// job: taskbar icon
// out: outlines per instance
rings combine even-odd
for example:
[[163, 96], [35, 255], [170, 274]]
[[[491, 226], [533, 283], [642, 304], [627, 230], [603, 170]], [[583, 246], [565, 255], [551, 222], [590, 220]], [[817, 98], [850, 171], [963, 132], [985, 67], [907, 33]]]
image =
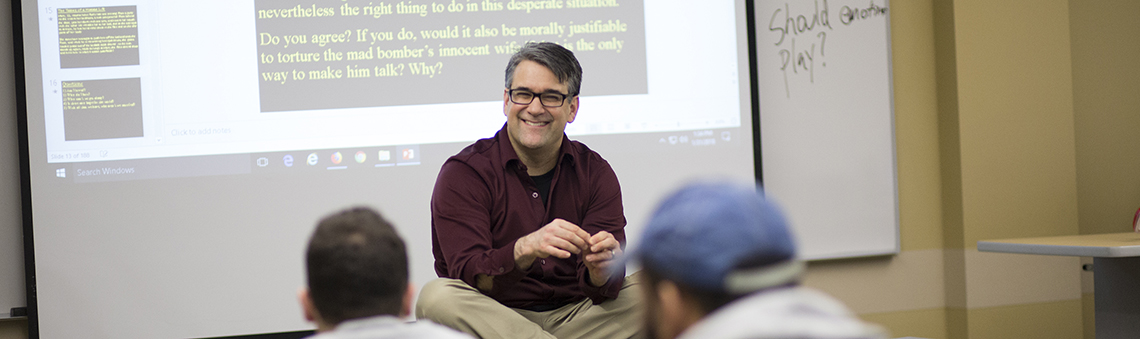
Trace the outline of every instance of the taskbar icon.
[[[259, 171], [266, 170], [279, 170], [294, 171], [304, 169], [315, 169], [344, 170], [354, 168], [373, 168], [415, 165], [419, 165], [422, 157], [419, 145], [400, 145], [398, 146], [383, 146], [348, 149], [333, 149], [298, 151], [291, 151], [250, 154], [252, 162]], [[303, 155], [297, 156], [298, 152], [308, 152]]]

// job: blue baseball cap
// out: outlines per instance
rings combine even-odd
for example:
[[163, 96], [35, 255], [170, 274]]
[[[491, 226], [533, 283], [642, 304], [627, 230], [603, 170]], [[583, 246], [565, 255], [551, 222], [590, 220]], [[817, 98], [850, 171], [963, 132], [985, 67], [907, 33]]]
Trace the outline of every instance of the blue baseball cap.
[[639, 246], [631, 251], [625, 259], [641, 261], [642, 265], [669, 280], [698, 289], [733, 294], [744, 294], [771, 287], [797, 282], [804, 269], [804, 264], [796, 258], [795, 242], [780, 211], [760, 193], [760, 188], [724, 182], [703, 182], [689, 184], [674, 192], [661, 202], [643, 232]]

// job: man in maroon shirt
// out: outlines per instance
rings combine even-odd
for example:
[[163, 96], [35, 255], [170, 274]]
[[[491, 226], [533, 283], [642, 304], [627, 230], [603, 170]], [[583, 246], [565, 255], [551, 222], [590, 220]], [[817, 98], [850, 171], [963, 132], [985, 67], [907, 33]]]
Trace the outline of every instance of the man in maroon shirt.
[[572, 52], [554, 43], [527, 43], [508, 63], [503, 101], [507, 124], [493, 137], [477, 141], [443, 163], [431, 201], [433, 250], [436, 272], [441, 278], [428, 283], [420, 294], [416, 315], [483, 338], [628, 338], [641, 334], [637, 278], [624, 278], [624, 269], [612, 259], [621, 253], [625, 238], [622, 202], [617, 177], [607, 162], [584, 144], [569, 140], [564, 133], [566, 124], [575, 121], [582, 70]]

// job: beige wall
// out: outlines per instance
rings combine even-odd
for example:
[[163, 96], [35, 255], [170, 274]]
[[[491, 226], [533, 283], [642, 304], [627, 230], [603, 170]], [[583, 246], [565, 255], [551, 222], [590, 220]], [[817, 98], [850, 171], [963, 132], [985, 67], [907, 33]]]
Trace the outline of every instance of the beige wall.
[[1075, 1], [1071, 7], [1072, 26], [1073, 96], [1075, 121], [1079, 219], [1081, 233], [1088, 234], [1124, 232], [1131, 230], [1132, 217], [1140, 204], [1140, 22], [1135, 16], [1140, 13], [1140, 1], [1119, 0], [1113, 1]]
[[[22, 227], [22, 202], [20, 176], [19, 138], [17, 131], [14, 59], [12, 33], [11, 2], [7, 0], [0, 0], [0, 311], [6, 317], [10, 308], [24, 306], [24, 267]], [[9, 338], [12, 332], [7, 330], [16, 325], [6, 319], [0, 319], [0, 339]]]
[[1073, 338], [1083, 335], [1080, 296], [1080, 267], [1078, 258], [982, 253], [975, 251], [978, 240], [1077, 234], [1076, 174], [1068, 0], [953, 0], [957, 111], [939, 112], [958, 116], [957, 154], [944, 154], [944, 158], [958, 156], [957, 178], [961, 184], [962, 247], [947, 247], [946, 251], [962, 251], [961, 260], [955, 263], [965, 275], [948, 278], [947, 288], [957, 289], [955, 298], [947, 300], [947, 308], [964, 316], [961, 333], [970, 338]]
[[[1131, 228], [1131, 217], [1140, 204], [1140, 102], [1140, 66], [1137, 61], [1140, 51], [1140, 22], [1133, 17], [1140, 12], [1140, 2], [1127, 0], [1103, 1], [1086, 1], [1074, 0], [1070, 3], [1073, 73], [1073, 96], [1075, 123], [1078, 195], [1078, 213], [1080, 234], [1090, 234], [1124, 232]], [[1087, 273], [1083, 276], [1085, 338], [1092, 338], [1095, 328], [1091, 274]]]
[[[0, 157], [4, 157], [0, 163], [0, 228], [0, 287], [4, 295], [0, 297], [0, 306], [7, 315], [8, 307], [23, 306], [23, 301], [18, 301], [23, 295], [23, 256], [21, 207], [18, 142], [16, 119], [16, 101], [12, 45], [11, 2], [7, 0], [0, 0]], [[0, 319], [0, 339], [20, 339], [27, 338], [27, 320], [22, 319]], [[9, 286], [18, 286], [20, 293], [14, 296], [9, 295]], [[8, 304], [17, 300], [19, 304]]]

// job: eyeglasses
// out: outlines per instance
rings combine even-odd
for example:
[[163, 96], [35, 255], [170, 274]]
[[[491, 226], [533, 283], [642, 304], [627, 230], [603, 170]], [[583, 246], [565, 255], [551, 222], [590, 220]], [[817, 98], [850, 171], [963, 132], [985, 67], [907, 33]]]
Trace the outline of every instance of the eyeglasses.
[[537, 95], [541, 104], [545, 107], [561, 107], [567, 97], [567, 94], [557, 93], [550, 93], [550, 92], [538, 94], [524, 89], [509, 89], [509, 95], [511, 102], [520, 105], [529, 105]]

